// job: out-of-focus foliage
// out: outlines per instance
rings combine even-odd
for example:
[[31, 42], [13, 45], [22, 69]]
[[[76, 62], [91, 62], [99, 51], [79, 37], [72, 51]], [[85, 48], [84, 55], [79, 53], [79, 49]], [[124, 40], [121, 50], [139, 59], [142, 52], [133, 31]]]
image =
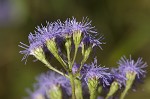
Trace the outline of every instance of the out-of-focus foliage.
[[[34, 31], [36, 26], [42, 23], [43, 25], [48, 21], [54, 21], [58, 19], [64, 20], [69, 17], [75, 16], [77, 19], [81, 20], [83, 16], [87, 16], [93, 21], [92, 23], [97, 27], [97, 31], [105, 35], [105, 39], [106, 45], [103, 45], [103, 51], [96, 51], [92, 54], [96, 54], [99, 61], [102, 65], [106, 63], [106, 66], [116, 66], [116, 62], [118, 61], [123, 54], [127, 56], [131, 54], [136, 60], [139, 56], [143, 57], [146, 62], [150, 64], [150, 0], [0, 0], [0, 56], [1, 54], [0, 61], [0, 99], [19, 99], [27, 95], [25, 89], [31, 87], [35, 80], [35, 76], [44, 71], [49, 70], [43, 64], [38, 61], [34, 63], [31, 61], [35, 59], [30, 57], [29, 57], [26, 65], [20, 61], [23, 56], [18, 53], [20, 49], [18, 45], [20, 41], [27, 43], [27, 37], [29, 33]], [[147, 97], [150, 97], [150, 80], [150, 74], [147, 72], [147, 76], [143, 83], [138, 86], [136, 92], [130, 91], [126, 99], [147, 99]], [[146, 70], [149, 72], [150, 67]]]

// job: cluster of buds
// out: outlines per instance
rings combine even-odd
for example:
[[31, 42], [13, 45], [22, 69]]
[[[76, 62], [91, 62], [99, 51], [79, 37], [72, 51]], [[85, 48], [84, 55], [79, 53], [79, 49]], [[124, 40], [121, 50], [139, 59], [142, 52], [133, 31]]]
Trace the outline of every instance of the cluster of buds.
[[[136, 61], [132, 60], [131, 57], [128, 60], [125, 56], [121, 58], [118, 63], [118, 68], [113, 68], [111, 69], [104, 66], [98, 65], [97, 58], [94, 58], [94, 62], [87, 64], [86, 62], [94, 48], [97, 47], [101, 48], [103, 37], [97, 33], [88, 18], [83, 18], [82, 22], [78, 22], [75, 18], [70, 19], [70, 18], [63, 22], [60, 21], [60, 20], [50, 23], [47, 22], [47, 26], [37, 26], [35, 33], [30, 33], [28, 37], [29, 45], [27, 45], [21, 42], [19, 46], [25, 50], [20, 51], [21, 54], [24, 54], [23, 60], [27, 61], [27, 56], [31, 55], [46, 65], [51, 71], [47, 72], [46, 74], [42, 74], [37, 80], [38, 82], [35, 86], [35, 92], [30, 92], [30, 99], [70, 99], [72, 96], [72, 99], [84, 99], [82, 98], [91, 99], [95, 99], [104, 98], [108, 99], [114, 97], [116, 97], [115, 94], [118, 90], [123, 89], [123, 91], [120, 96], [120, 99], [124, 99], [125, 95], [132, 86], [135, 81], [145, 77], [146, 70], [144, 70], [147, 65], [146, 63], [142, 61], [142, 58], [140, 58]], [[62, 68], [57, 70], [56, 66], [53, 66], [50, 57], [54, 57], [60, 64]], [[77, 55], [81, 54], [81, 59], [77, 59]], [[102, 95], [100, 94], [105, 92], [106, 94]], [[104, 89], [110, 89], [107, 91]]]

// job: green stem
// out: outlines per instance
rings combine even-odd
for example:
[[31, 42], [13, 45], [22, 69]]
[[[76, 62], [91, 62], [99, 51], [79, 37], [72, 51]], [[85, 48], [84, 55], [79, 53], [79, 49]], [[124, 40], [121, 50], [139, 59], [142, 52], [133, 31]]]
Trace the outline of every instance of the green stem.
[[67, 65], [64, 61], [60, 56], [58, 53], [58, 49], [55, 41], [55, 38], [49, 40], [48, 39], [46, 43], [48, 50], [49, 48], [49, 50], [54, 56], [61, 64], [66, 71], [68, 70], [67, 67]]
[[96, 99], [96, 96], [93, 92], [90, 96], [90, 99]]
[[66, 67], [68, 66], [66, 64], [60, 56], [58, 56], [57, 60], [58, 60], [66, 71], [68, 71], [68, 69]]
[[97, 95], [96, 94], [96, 90], [92, 90], [94, 91], [90, 92], [90, 99], [96, 99]]
[[130, 88], [128, 87], [126, 87], [124, 91], [122, 93], [120, 99], [124, 99], [127, 93]]
[[74, 63], [77, 55], [78, 47], [79, 46], [75, 46], [75, 51], [73, 59], [71, 66], [73, 66]]
[[72, 99], [76, 99], [75, 94], [75, 87], [74, 78], [72, 73], [69, 73], [70, 80], [72, 91]]
[[68, 48], [67, 51], [67, 55], [68, 61], [69, 69], [71, 69], [71, 63], [70, 56], [70, 52]]
[[[48, 94], [51, 99], [62, 99], [62, 90], [60, 86], [58, 85], [54, 86], [52, 86], [54, 87], [49, 89], [47, 94]], [[38, 99], [46, 99], [44, 98], [35, 98]]]
[[81, 62], [81, 64], [78, 70], [77, 71], [76, 75], [78, 75], [78, 72], [79, 74], [84, 64], [87, 60], [91, 52], [92, 47], [90, 47], [84, 52], [84, 56]]
[[134, 72], [130, 72], [126, 73], [126, 78], [127, 78], [125, 90], [122, 92], [120, 99], [124, 99], [128, 91], [131, 87], [135, 79], [136, 75], [136, 73]]
[[80, 73], [81, 69], [82, 69], [83, 65], [85, 62], [82, 61], [80, 66], [77, 72], [77, 74]]
[[43, 62], [48, 68], [60, 74], [61, 75], [65, 76], [65, 77], [69, 78], [69, 76], [60, 71], [55, 68], [49, 63], [46, 61], [44, 62]]
[[65, 44], [67, 52], [68, 64], [70, 66], [68, 66], [70, 70], [72, 70], [71, 65], [71, 60], [70, 56], [71, 50], [71, 40], [69, 36], [68, 38], [65, 39], [67, 39]]
[[119, 85], [117, 81], [116, 81], [112, 82], [112, 83], [110, 87], [110, 89], [105, 99], [109, 99], [111, 97], [115, 94], [119, 87]]
[[75, 94], [77, 99], [83, 99], [82, 92], [82, 87], [81, 80], [79, 79], [75, 79]]

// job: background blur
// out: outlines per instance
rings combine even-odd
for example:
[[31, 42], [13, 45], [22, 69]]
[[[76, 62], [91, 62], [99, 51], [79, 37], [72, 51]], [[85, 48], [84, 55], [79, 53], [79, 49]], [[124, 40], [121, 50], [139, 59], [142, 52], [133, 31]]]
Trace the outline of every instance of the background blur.
[[[103, 50], [96, 50], [96, 54], [98, 58], [100, 64], [107, 66], [116, 66], [116, 62], [120, 59], [121, 56], [126, 55], [127, 57], [131, 54], [134, 59], [136, 59], [140, 56], [150, 65], [150, 0], [0, 0], [0, 99], [21, 99], [25, 96], [27, 96], [26, 88], [32, 88], [33, 82], [35, 82], [35, 77], [40, 73], [48, 70], [40, 61], [33, 62], [34, 58], [29, 57], [26, 66], [21, 60], [23, 56], [18, 52], [23, 49], [17, 47], [20, 41], [28, 44], [27, 36], [30, 32], [34, 32], [36, 26], [41, 24], [41, 23], [45, 25], [46, 21], [54, 21], [60, 18], [63, 22], [67, 18], [74, 16], [80, 21], [83, 16], [88, 16], [92, 21], [94, 26], [96, 26], [97, 31], [106, 36], [104, 41], [108, 44], [103, 45]], [[146, 78], [143, 84], [139, 85], [136, 92], [131, 91], [125, 99], [148, 99], [150, 96], [150, 73], [148, 73]], [[147, 71], [150, 69], [148, 66]]]

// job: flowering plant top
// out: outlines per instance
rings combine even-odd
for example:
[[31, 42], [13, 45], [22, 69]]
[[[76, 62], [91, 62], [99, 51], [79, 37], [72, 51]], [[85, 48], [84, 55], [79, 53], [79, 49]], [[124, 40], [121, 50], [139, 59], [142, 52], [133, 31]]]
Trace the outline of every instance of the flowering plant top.
[[[135, 61], [130, 57], [128, 60], [125, 56], [120, 59], [118, 63], [118, 68], [113, 68], [111, 69], [97, 64], [97, 58], [93, 58], [94, 62], [86, 63], [89, 58], [91, 53], [95, 47], [101, 48], [101, 45], [105, 43], [102, 42], [103, 38], [96, 30], [94, 26], [91, 25], [91, 21], [87, 17], [82, 19], [82, 22], [76, 20], [78, 19], [74, 18], [69, 18], [64, 21], [58, 20], [54, 22], [47, 22], [47, 25], [45, 26], [42, 25], [37, 27], [34, 33], [30, 33], [28, 37], [29, 45], [25, 44], [21, 42], [19, 46], [25, 50], [20, 51], [21, 54], [25, 54], [22, 60], [26, 60], [27, 62], [27, 58], [30, 54], [43, 63], [51, 70], [45, 74], [43, 74], [37, 78], [38, 83], [35, 86], [35, 92], [29, 92], [30, 96], [29, 99], [70, 99], [72, 96], [72, 99], [80, 99], [87, 98], [88, 95], [90, 99], [96, 99], [103, 98], [108, 99], [113, 98], [120, 97], [120, 99], [124, 99], [129, 89], [131, 89], [133, 84], [140, 79], [145, 77], [146, 72], [145, 68], [147, 67], [147, 63], [142, 61], [142, 57], [137, 59], [139, 60]], [[55, 58], [60, 64], [61, 68], [59, 69], [52, 63], [49, 57]], [[120, 95], [114, 94], [119, 91], [122, 91]], [[77, 55], [81, 55], [80, 59], [77, 59]], [[103, 91], [104, 95], [100, 95]]]

